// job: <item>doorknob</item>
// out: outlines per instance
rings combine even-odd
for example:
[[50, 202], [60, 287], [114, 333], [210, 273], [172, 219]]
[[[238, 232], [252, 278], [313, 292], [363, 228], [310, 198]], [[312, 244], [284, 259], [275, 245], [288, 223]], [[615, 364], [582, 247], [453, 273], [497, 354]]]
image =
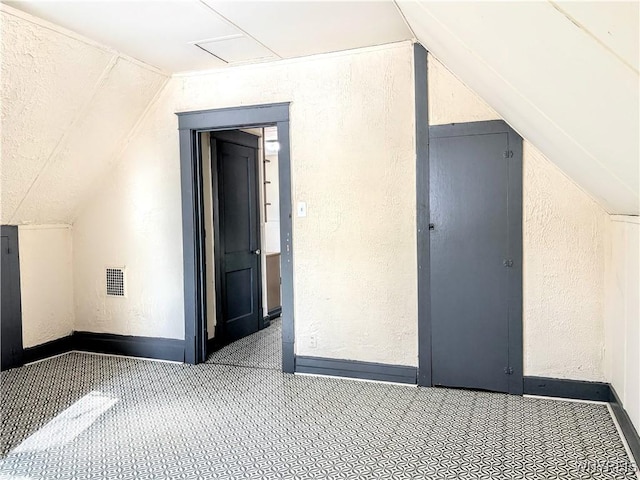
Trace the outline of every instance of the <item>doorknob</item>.
[[259, 249], [256, 250], [251, 253], [254, 253], [255, 255], [259, 255], [261, 254], [261, 250]]

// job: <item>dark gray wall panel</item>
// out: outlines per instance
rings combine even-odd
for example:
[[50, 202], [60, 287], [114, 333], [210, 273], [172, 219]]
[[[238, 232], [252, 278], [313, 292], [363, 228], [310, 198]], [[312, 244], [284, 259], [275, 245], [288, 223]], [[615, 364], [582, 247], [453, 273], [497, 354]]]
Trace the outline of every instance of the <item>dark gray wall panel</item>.
[[427, 52], [420, 44], [414, 44], [414, 75], [416, 138], [416, 199], [417, 205], [416, 216], [417, 233], [418, 321], [418, 384], [424, 386], [432, 386], [431, 344], [430, 258], [429, 225], [430, 221], [429, 188], [429, 154], [428, 99], [428, 57]]
[[1, 281], [0, 298], [1, 302], [0, 313], [0, 319], [1, 329], [0, 333], [1, 347], [1, 354], [0, 369], [4, 370], [22, 365], [23, 359], [22, 321], [21, 310], [20, 267], [19, 261], [18, 226], [4, 226], [0, 226], [1, 240], [0, 252], [1, 256], [1, 264], [0, 269]]

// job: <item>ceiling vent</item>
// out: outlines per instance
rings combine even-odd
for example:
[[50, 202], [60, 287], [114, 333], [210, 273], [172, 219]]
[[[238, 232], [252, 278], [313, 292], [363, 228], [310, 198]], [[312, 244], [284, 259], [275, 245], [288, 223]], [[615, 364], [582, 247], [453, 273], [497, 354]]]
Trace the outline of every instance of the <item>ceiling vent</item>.
[[106, 296], [124, 297], [126, 296], [125, 283], [125, 268], [116, 268], [106, 267]]
[[194, 45], [208, 53], [225, 62], [230, 64], [255, 62], [278, 58], [274, 53], [253, 39], [242, 35], [233, 35], [214, 39], [202, 40], [194, 43]]

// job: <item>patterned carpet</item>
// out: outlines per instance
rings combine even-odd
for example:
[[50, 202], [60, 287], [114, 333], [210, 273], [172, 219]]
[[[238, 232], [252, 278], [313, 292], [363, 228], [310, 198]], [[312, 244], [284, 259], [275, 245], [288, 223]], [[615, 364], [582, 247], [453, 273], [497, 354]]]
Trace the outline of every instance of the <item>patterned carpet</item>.
[[269, 369], [282, 370], [282, 344], [281, 321], [280, 317], [272, 320], [270, 326], [252, 335], [243, 338], [211, 354], [206, 362], [224, 365], [230, 365]]
[[[287, 478], [296, 479], [634, 479], [630, 462], [605, 405], [526, 398], [500, 394], [433, 388], [423, 388], [284, 374], [273, 368], [277, 359], [256, 361], [262, 369], [211, 363], [194, 366], [74, 353], [2, 373], [2, 417], [0, 479], [257, 479]], [[225, 361], [249, 362], [252, 356], [231, 348], [218, 356]], [[260, 339], [275, 334], [275, 330], [261, 332]], [[247, 340], [245, 346], [255, 352], [255, 344]]]

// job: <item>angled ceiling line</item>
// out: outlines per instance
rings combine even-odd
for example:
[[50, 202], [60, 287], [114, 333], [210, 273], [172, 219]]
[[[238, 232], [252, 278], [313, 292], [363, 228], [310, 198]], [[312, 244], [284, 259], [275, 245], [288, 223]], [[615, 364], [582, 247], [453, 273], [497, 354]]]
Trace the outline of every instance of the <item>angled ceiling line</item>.
[[567, 12], [556, 2], [552, 0], [547, 1], [559, 12], [564, 16], [580, 30], [585, 33], [597, 43], [607, 51], [614, 56], [627, 67], [632, 70], [635, 74], [639, 74], [640, 72], [632, 65], [628, 63], [626, 59], [625, 59], [614, 50], [603, 42], [585, 26]]
[[[587, 157], [591, 159], [602, 168], [606, 171], [624, 187], [628, 192], [637, 197], [637, 192], [608, 167], [592, 154], [553, 120], [507, 80], [479, 55], [472, 50], [465, 42], [433, 14], [428, 10], [422, 2], [414, 3], [427, 15], [431, 18], [456, 41], [461, 45], [461, 47], [474, 57], [498, 78], [513, 92], [542, 117], [548, 121], [556, 130], [568, 139]], [[504, 118], [503, 114], [496, 110], [500, 115]], [[526, 137], [518, 131], [525, 139]], [[429, 50], [427, 46], [424, 47]], [[445, 63], [441, 61], [445, 66]]]
[[208, 38], [201, 39], [188, 42], [189, 44], [196, 45], [202, 43], [209, 43], [242, 38], [246, 37], [241, 33], [237, 33], [239, 34], [226, 35], [218, 37]]
[[220, 13], [216, 10], [210, 5], [203, 0], [199, 0], [202, 5], [203, 5], [219, 17], [223, 19], [228, 23], [244, 34], [246, 37], [251, 39], [269, 51], [278, 58], [280, 59], [284, 58], [268, 46], [262, 42], [225, 16]]
[[191, 42], [192, 44], [193, 45], [206, 53], [214, 57], [228, 65], [230, 62], [206, 49], [202, 47], [199, 43], [200, 42]]
[[70, 134], [74, 131], [75, 127], [78, 123], [86, 114], [96, 98], [100, 90], [117, 64], [120, 57], [116, 52], [104, 68], [94, 85], [91, 92], [71, 122], [65, 130], [37, 173], [9, 218], [9, 223], [13, 223], [23, 204], [43, 174], [56, 157], [61, 150]]
[[405, 25], [409, 30], [413, 38], [413, 42], [418, 42], [418, 39], [416, 34], [411, 25], [407, 19], [404, 13], [400, 7], [398, 3], [398, 2], [402, 0], [393, 0], [393, 3], [398, 13], [401, 17], [402, 18]]
[[[142, 112], [129, 132], [123, 140], [119, 149], [113, 157], [115, 160], [110, 166], [108, 175], [113, 176], [121, 163], [125, 152], [129, 146], [133, 138], [137, 136], [150, 112], [166, 89], [170, 81], [174, 77], [168, 76], [156, 92]], [[71, 225], [75, 224], [77, 220], [89, 203], [90, 202], [78, 202], [76, 206], [71, 212], [69, 219]], [[87, 194], [91, 193], [94, 194], [102, 188], [94, 188], [97, 185], [102, 185], [103, 189], [106, 184], [104, 176], [96, 179], [93, 183], [92, 188], [87, 189]]]
[[[289, 65], [308, 61], [312, 59], [331, 58], [387, 49], [397, 48], [401, 45], [411, 43], [413, 40], [401, 40], [394, 42], [334, 51], [311, 54], [300, 57], [282, 57], [265, 62], [241, 63], [230, 65], [230, 68], [236, 69], [245, 68], [261, 68], [275, 64], [284, 65]], [[225, 69], [219, 68], [211, 68], [213, 69], [179, 72], [173, 73], [171, 77], [190, 77], [225, 73]]]

